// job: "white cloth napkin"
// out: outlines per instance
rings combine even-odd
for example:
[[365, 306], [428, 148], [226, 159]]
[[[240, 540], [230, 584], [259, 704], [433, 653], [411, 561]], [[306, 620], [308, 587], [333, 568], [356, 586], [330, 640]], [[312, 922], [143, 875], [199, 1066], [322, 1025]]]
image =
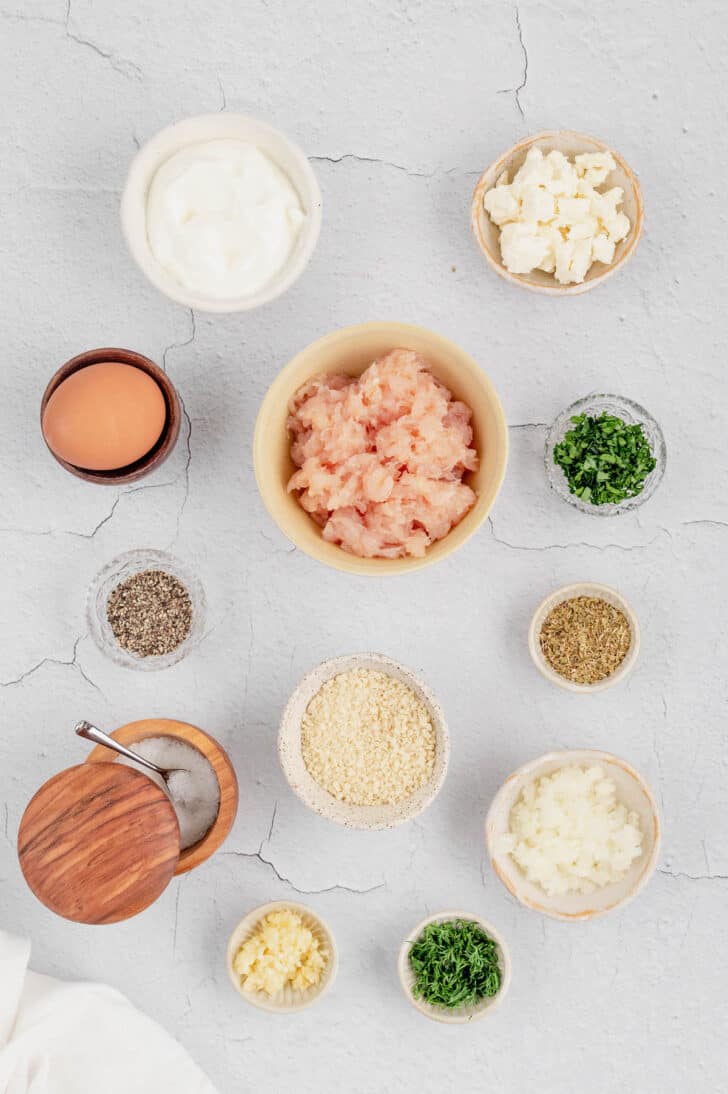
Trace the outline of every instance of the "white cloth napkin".
[[30, 942], [0, 931], [0, 1094], [184, 1094], [216, 1094], [215, 1089], [172, 1036], [139, 1011], [118, 991], [101, 984], [61, 982], [29, 971]]

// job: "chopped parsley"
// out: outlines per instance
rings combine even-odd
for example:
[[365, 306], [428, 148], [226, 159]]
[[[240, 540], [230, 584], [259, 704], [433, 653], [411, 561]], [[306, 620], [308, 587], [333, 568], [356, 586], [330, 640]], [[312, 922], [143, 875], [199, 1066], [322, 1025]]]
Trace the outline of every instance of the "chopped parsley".
[[494, 997], [501, 987], [501, 972], [496, 944], [476, 922], [460, 919], [429, 924], [411, 946], [409, 960], [415, 979], [412, 990], [414, 996], [434, 1006], [450, 1009], [478, 1004], [484, 997]]
[[605, 412], [596, 417], [582, 414], [571, 417], [573, 427], [554, 448], [553, 456], [555, 464], [561, 467], [566, 477], [570, 493], [593, 505], [615, 504], [636, 496], [642, 491], [646, 478], [655, 467], [656, 463], [641, 424], [630, 425], [620, 418]]

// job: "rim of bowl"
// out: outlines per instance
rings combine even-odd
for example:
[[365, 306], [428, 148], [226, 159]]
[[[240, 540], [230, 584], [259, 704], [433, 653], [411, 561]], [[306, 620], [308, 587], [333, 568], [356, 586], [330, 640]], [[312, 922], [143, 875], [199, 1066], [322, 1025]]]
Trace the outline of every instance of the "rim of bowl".
[[[47, 449], [59, 465], [78, 478], [99, 485], [121, 485], [138, 480], [155, 470], [167, 459], [175, 447], [179, 436], [181, 417], [180, 399], [170, 378], [155, 362], [140, 352], [119, 347], [100, 347], [76, 354], [61, 365], [48, 381], [41, 400], [40, 411], [41, 434]], [[45, 410], [52, 396], [71, 375], [99, 363], [117, 363], [136, 368], [152, 378], [161, 390], [166, 408], [166, 417], [162, 432], [150, 451], [132, 463], [121, 468], [102, 471], [86, 469], [70, 463], [55, 453], [48, 442], [43, 429], [43, 418]]]
[[[187, 307], [210, 313], [231, 313], [254, 309], [275, 299], [288, 289], [303, 273], [316, 247], [321, 227], [322, 199], [320, 187], [311, 163], [300, 147], [279, 130], [256, 118], [246, 114], [221, 112], [184, 118], [158, 131], [137, 152], [130, 164], [122, 194], [120, 210], [122, 229], [130, 253], [145, 276], [164, 295]], [[238, 297], [223, 299], [195, 292], [182, 285], [156, 260], [149, 247], [146, 231], [146, 199], [150, 183], [160, 166], [182, 148], [212, 140], [233, 138], [258, 143], [274, 163], [284, 172], [299, 196], [306, 218], [290, 256], [284, 266], [257, 292]], [[287, 158], [301, 178], [295, 180], [281, 161]], [[299, 181], [305, 185], [303, 193]]]
[[[492, 869], [508, 892], [524, 907], [558, 920], [571, 923], [588, 921], [602, 917], [630, 903], [645, 887], [655, 872], [659, 858], [662, 836], [660, 815], [656, 800], [646, 780], [631, 764], [614, 754], [599, 749], [567, 749], [548, 752], [520, 766], [504, 780], [494, 797], [486, 816], [484, 829], [486, 849]], [[544, 767], [553, 764], [562, 767], [571, 764], [610, 764], [618, 767], [634, 781], [648, 804], [652, 820], [651, 849], [644, 857], [642, 868], [629, 891], [621, 898], [608, 905], [579, 912], [566, 912], [554, 907], [548, 907], [525, 894], [522, 886], [531, 884], [519, 873], [517, 882], [512, 882], [498, 864], [504, 856], [494, 848], [496, 818], [503, 808], [503, 798], [513, 783], [517, 786], [516, 801], [524, 784], [535, 781]], [[607, 885], [590, 895], [607, 892], [611, 886]]]
[[[512, 965], [509, 948], [501, 932], [488, 921], [476, 914], [462, 911], [446, 911], [430, 915], [418, 923], [401, 944], [397, 961], [397, 968], [400, 984], [404, 994], [414, 1008], [429, 1019], [445, 1024], [454, 1025], [470, 1024], [491, 1014], [499, 1008], [509, 989], [512, 977]], [[501, 968], [501, 985], [496, 995], [482, 1000], [475, 1006], [459, 1012], [438, 1008], [415, 997], [412, 992], [413, 977], [408, 960], [411, 947], [426, 927], [432, 923], [449, 921], [455, 919], [462, 919], [479, 924], [498, 946]]]
[[[305, 674], [291, 694], [281, 717], [278, 738], [278, 752], [280, 764], [287, 782], [300, 801], [308, 808], [325, 819], [351, 829], [375, 831], [395, 828], [413, 819], [430, 806], [439, 794], [447, 776], [450, 754], [450, 737], [443, 711], [438, 701], [425, 682], [410, 669], [386, 655], [371, 652], [343, 655], [325, 660]], [[389, 805], [365, 806], [350, 805], [335, 798], [316, 782], [308, 772], [300, 752], [300, 718], [294, 726], [293, 707], [304, 701], [304, 710], [326, 681], [344, 672], [368, 667], [384, 672], [405, 683], [428, 707], [436, 737], [435, 765], [431, 779], [404, 801]], [[293, 762], [289, 756], [289, 744], [298, 753]], [[294, 765], [300, 762], [301, 781]], [[313, 795], [321, 795], [321, 802], [314, 801]]]
[[[277, 1014], [296, 1013], [308, 1008], [324, 996], [332, 986], [336, 979], [339, 961], [337, 944], [333, 933], [326, 921], [309, 907], [299, 902], [281, 900], [264, 903], [253, 909], [240, 920], [229, 936], [226, 952], [226, 966], [229, 978], [237, 993], [247, 1002], [258, 1009]], [[321, 982], [314, 987], [306, 990], [294, 1004], [275, 1003], [261, 992], [253, 994], [244, 992], [238, 976], [233, 969], [233, 961], [240, 944], [240, 938], [253, 928], [268, 914], [277, 910], [290, 910], [314, 921], [326, 939], [329, 951], [329, 955]]]
[[[557, 496], [583, 513], [601, 517], [615, 516], [638, 508], [652, 497], [662, 483], [667, 461], [667, 448], [663, 432], [659, 423], [642, 405], [626, 397], [610, 393], [591, 392], [568, 406], [555, 418], [547, 432], [544, 448], [544, 463], [548, 484]], [[570, 426], [570, 418], [584, 412], [594, 417], [605, 411], [620, 417], [629, 424], [641, 424], [657, 465], [647, 477], [640, 493], [621, 502], [596, 505], [586, 502], [570, 492], [564, 471], [553, 460], [553, 450]]]
[[[363, 576], [381, 577], [410, 572], [440, 562], [466, 543], [482, 526], [496, 501], [505, 477], [509, 448], [508, 426], [501, 401], [491, 380], [474, 358], [451, 339], [425, 327], [393, 321], [371, 321], [336, 329], [304, 347], [281, 369], [267, 390], [257, 415], [253, 441], [253, 461], [258, 492], [271, 519], [293, 545], [315, 561], [342, 572]], [[477, 494], [475, 505], [444, 538], [432, 544], [422, 558], [407, 557], [398, 559], [361, 558], [323, 540], [319, 531], [316, 539], [302, 538], [289, 520], [283, 507], [277, 504], [278, 493], [285, 494], [285, 488], [270, 487], [261, 471], [270, 463], [267, 456], [271, 433], [269, 422], [273, 409], [282, 402], [286, 404], [299, 387], [321, 372], [315, 365], [291, 388], [291, 380], [304, 356], [314, 356], [338, 342], [344, 345], [367, 333], [391, 336], [390, 349], [406, 345], [408, 339], [427, 340], [438, 345], [442, 353], [450, 356], [479, 385], [493, 410], [496, 426], [487, 440], [498, 452], [496, 471], [488, 489]], [[418, 349], [425, 357], [428, 351]]]
[[[612, 587], [594, 582], [576, 582], [558, 588], [543, 599], [534, 612], [528, 629], [528, 646], [531, 657], [538, 670], [546, 679], [564, 689], [575, 693], [590, 694], [608, 689], [626, 678], [635, 666], [640, 651], [641, 635], [638, 617], [625, 597]], [[562, 602], [580, 596], [592, 597], [605, 600], [621, 610], [627, 618], [631, 633], [630, 647], [623, 661], [611, 675], [594, 684], [586, 685], [577, 684], [562, 676], [548, 664], [541, 650], [539, 639], [540, 631], [544, 621], [550, 611]]]
[[[553, 296], [579, 295], [601, 284], [627, 262], [636, 249], [642, 234], [644, 225], [644, 207], [641, 189], [637, 176], [622, 155], [610, 145], [596, 137], [578, 131], [565, 129], [542, 131], [523, 139], [515, 144], [485, 168], [476, 183], [471, 201], [470, 214], [471, 228], [479, 248], [492, 269], [505, 280], [531, 291]], [[486, 216], [482, 203], [485, 192], [490, 189], [511, 159], [526, 153], [531, 146], [537, 143], [565, 138], [593, 146], [597, 151], [609, 151], [630, 184], [636, 207], [636, 213], [630, 234], [620, 255], [609, 265], [597, 270], [591, 277], [587, 276], [583, 282], [561, 285], [554, 279], [553, 284], [530, 281], [530, 275], [516, 274], [508, 270], [503, 263], [499, 252], [494, 252], [484, 236], [481, 218]]]
[[[118, 555], [98, 571], [88, 590], [86, 604], [86, 615], [91, 635], [99, 650], [121, 667], [147, 672], [166, 669], [182, 660], [199, 644], [203, 635], [206, 616], [206, 600], [203, 586], [193, 571], [168, 552], [156, 549], [136, 548]], [[192, 602], [192, 622], [188, 635], [174, 650], [162, 655], [138, 656], [124, 649], [116, 640], [105, 613], [106, 602], [100, 602], [105, 590], [107, 599], [115, 587], [133, 575], [148, 569], [160, 569], [177, 578], [186, 588]]]
[[[229, 834], [237, 813], [239, 788], [235, 770], [227, 750], [210, 734], [191, 723], [165, 718], [150, 718], [127, 723], [110, 732], [110, 736], [128, 747], [150, 738], [167, 737], [185, 743], [196, 749], [209, 763], [216, 775], [220, 791], [220, 803], [217, 816], [208, 830], [197, 842], [181, 850], [174, 876], [180, 876], [202, 864], [212, 857], [224, 842]], [[121, 757], [109, 750], [106, 746], [98, 744], [89, 752], [84, 762], [88, 763], [111, 762], [121, 762]], [[132, 767], [151, 777], [156, 777], [139, 767]], [[223, 800], [227, 793], [230, 798], [230, 805], [224, 805]], [[223, 785], [222, 773], [227, 784]]]

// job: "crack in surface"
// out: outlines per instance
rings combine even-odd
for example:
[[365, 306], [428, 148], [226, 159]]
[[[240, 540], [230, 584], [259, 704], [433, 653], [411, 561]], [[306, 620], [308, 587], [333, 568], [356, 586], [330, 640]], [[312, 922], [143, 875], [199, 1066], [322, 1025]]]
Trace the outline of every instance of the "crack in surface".
[[217, 80], [221, 97], [221, 104], [217, 112], [225, 112], [227, 108], [227, 102], [225, 90], [220, 76], [218, 73]]
[[520, 98], [520, 94], [526, 87], [528, 79], [529, 61], [528, 52], [525, 44], [519, 8], [515, 6], [515, 20], [519, 43], [523, 58], [523, 65], [520, 84], [514, 87], [499, 89], [498, 94], [513, 94], [518, 111], [522, 119], [525, 119], [525, 113]]
[[83, 532], [70, 529], [43, 529], [39, 530], [7, 527], [0, 527], [0, 534], [22, 535], [32, 537], [41, 537], [61, 535], [90, 540], [112, 519], [119, 503], [125, 498], [144, 491], [168, 488], [176, 485], [181, 477], [181, 475], [173, 479], [160, 483], [150, 483], [137, 486], [121, 491], [113, 503], [110, 510], [97, 524], [90, 532]]
[[724, 528], [728, 527], [728, 521], [724, 521], [713, 519], [709, 519], [699, 519], [681, 522], [681, 526], [685, 527], [687, 526], [704, 525], [720, 527]]
[[172, 952], [173, 960], [176, 954], [179, 908], [182, 885], [187, 875], [185, 875], [179, 878], [175, 902], [173, 933], [173, 943]]
[[612, 549], [628, 552], [645, 550], [651, 547], [665, 534], [670, 535], [664, 528], [646, 544], [624, 545], [615, 543], [601, 544], [594, 544], [583, 541], [577, 541], [572, 543], [562, 544], [557, 543], [538, 546], [531, 546], [515, 544], [501, 538], [496, 534], [492, 518], [488, 516], [487, 521], [490, 528], [492, 538], [498, 543], [512, 550], [532, 552], [543, 552], [553, 550], [567, 550], [579, 548], [602, 551]]
[[111, 51], [105, 50], [92, 40], [82, 37], [78, 32], [71, 29], [71, 0], [66, 0], [66, 10], [64, 26], [65, 35], [70, 40], [92, 51], [100, 57], [108, 61], [113, 69], [123, 75], [141, 80], [143, 76], [141, 69], [134, 63], [124, 58], [119, 57]]
[[289, 878], [282, 874], [271, 860], [266, 859], [261, 851], [253, 852], [230, 851], [221, 853], [222, 856], [230, 856], [256, 859], [271, 870], [279, 881], [287, 885], [300, 895], [318, 895], [341, 890], [356, 895], [364, 895], [386, 887], [384, 881], [370, 887], [362, 889], [353, 888], [339, 883], [319, 889], [305, 889], [298, 886]]
[[[192, 457], [192, 446], [191, 442], [192, 430], [192, 422], [182, 395], [177, 390], [177, 394], [186, 426], [186, 436], [185, 440], [186, 452], [185, 464], [181, 476], [183, 483], [183, 496], [177, 514], [175, 535], [172, 541], [172, 545], [179, 540], [181, 523], [188, 500], [190, 488], [190, 469]], [[190, 320], [190, 333], [188, 338], [182, 342], [172, 343], [163, 350], [162, 363], [163, 370], [167, 373], [167, 361], [169, 353], [175, 350], [182, 349], [193, 344], [197, 336], [196, 318], [194, 309], [188, 309]]]
[[49, 25], [64, 26], [64, 23], [60, 20], [52, 17], [39, 14], [29, 14], [17, 12], [0, 11], [0, 20], [9, 22], [32, 23], [41, 23]]
[[658, 867], [658, 873], [671, 878], [685, 879], [695, 881], [728, 880], [728, 874], [713, 873], [697, 874], [692, 874], [682, 871], [673, 871], [665, 867]]
[[71, 660], [64, 660], [60, 658], [45, 657], [15, 678], [5, 681], [0, 681], [0, 688], [6, 688], [18, 685], [47, 665], [54, 665], [74, 668], [87, 683], [98, 692], [103, 695], [101, 688], [87, 675], [78, 659], [78, 645], [89, 635], [83, 634], [76, 639], [73, 646], [73, 654]]
[[337, 157], [324, 155], [310, 156], [309, 159], [314, 162], [327, 162], [333, 164], [338, 164], [348, 160], [352, 160], [356, 162], [375, 164], [391, 168], [403, 172], [409, 176], [426, 178], [430, 178], [434, 176], [436, 172], [422, 172], [413, 170], [402, 164], [375, 157], [365, 156], [354, 153], [345, 153]]
[[363, 895], [387, 887], [384, 880], [376, 885], [362, 889], [353, 888], [339, 883], [320, 889], [303, 889], [296, 885], [292, 880], [281, 873], [272, 860], [265, 857], [262, 852], [265, 845], [270, 842], [274, 830], [278, 807], [278, 800], [276, 800], [266, 836], [261, 840], [258, 850], [253, 852], [235, 851], [228, 851], [220, 852], [221, 856], [239, 857], [257, 860], [271, 870], [279, 881], [287, 885], [296, 892], [303, 895], [317, 895], [339, 890], [344, 891], [357, 895]]
[[508, 425], [509, 429], [517, 430], [524, 429], [522, 430], [531, 429], [543, 429], [548, 428], [548, 424], [541, 422], [528, 422], [524, 423], [517, 423]]

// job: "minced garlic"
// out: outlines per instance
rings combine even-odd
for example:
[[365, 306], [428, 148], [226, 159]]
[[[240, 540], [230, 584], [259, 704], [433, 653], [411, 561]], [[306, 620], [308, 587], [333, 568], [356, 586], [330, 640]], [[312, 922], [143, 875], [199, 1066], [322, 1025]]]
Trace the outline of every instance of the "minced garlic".
[[278, 910], [265, 915], [252, 936], [240, 947], [233, 961], [233, 969], [240, 977], [242, 990], [249, 993], [262, 991], [272, 998], [288, 985], [297, 990], [303, 991], [319, 983], [326, 963], [319, 941], [297, 913], [289, 910]]
[[301, 749], [306, 768], [314, 780], [338, 800], [359, 806], [397, 803], [408, 798], [430, 778], [434, 767], [436, 742], [435, 731], [427, 707], [410, 687], [383, 671], [359, 669], [342, 673], [327, 681], [309, 703], [301, 723]]

